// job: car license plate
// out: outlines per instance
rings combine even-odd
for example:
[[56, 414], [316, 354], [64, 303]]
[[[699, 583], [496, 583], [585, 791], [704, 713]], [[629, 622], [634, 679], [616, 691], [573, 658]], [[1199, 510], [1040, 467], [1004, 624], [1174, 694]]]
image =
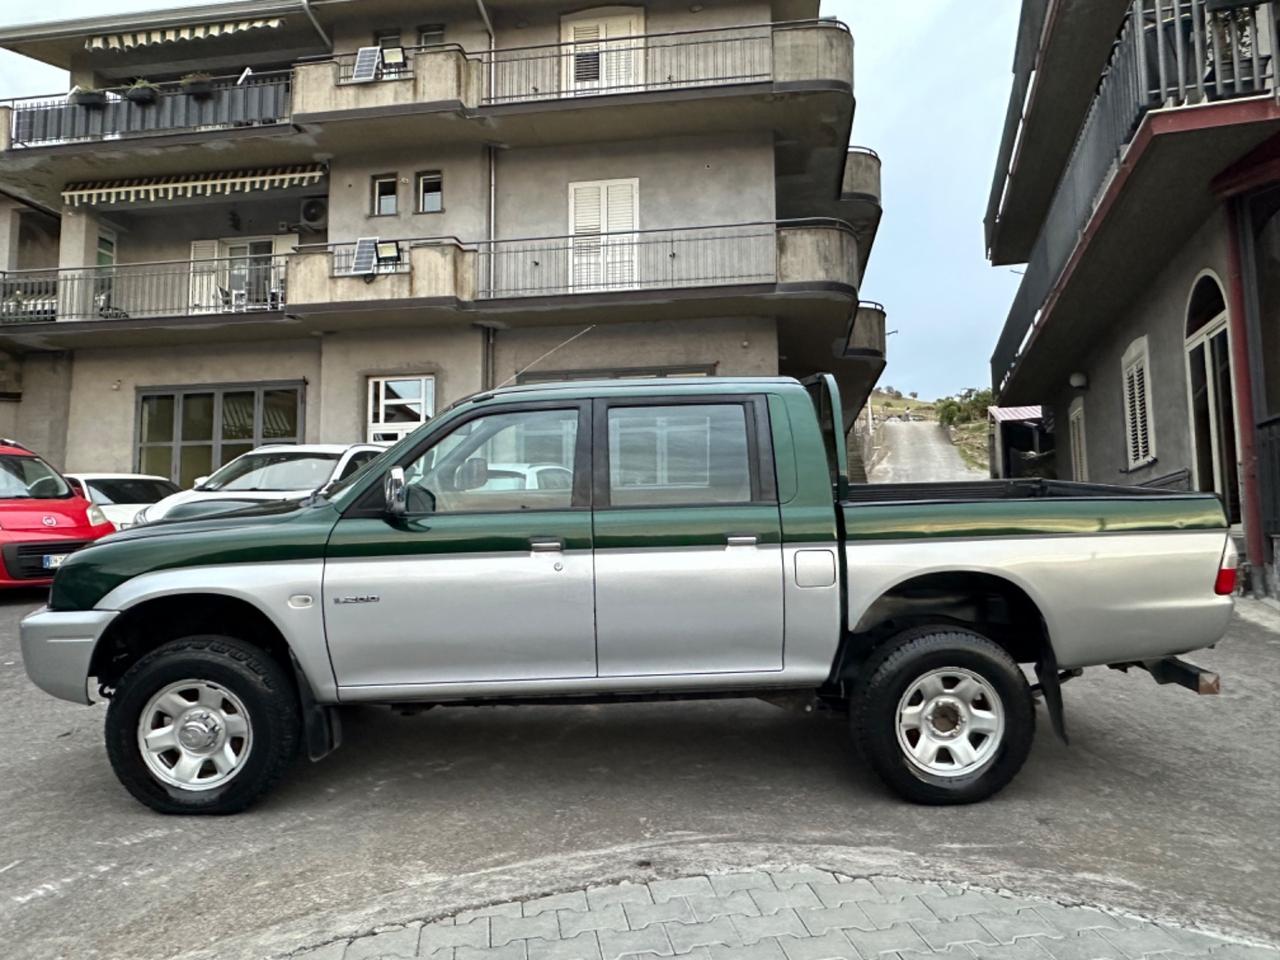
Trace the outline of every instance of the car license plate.
[[44, 569], [56, 569], [62, 565], [69, 554], [59, 554], [55, 555], [44, 555], [42, 559], [42, 564]]

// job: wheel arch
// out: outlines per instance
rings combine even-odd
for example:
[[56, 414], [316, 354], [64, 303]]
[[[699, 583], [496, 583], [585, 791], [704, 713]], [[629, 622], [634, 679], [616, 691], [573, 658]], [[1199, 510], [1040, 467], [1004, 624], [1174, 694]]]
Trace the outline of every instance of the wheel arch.
[[847, 672], [883, 642], [905, 629], [930, 622], [964, 625], [989, 637], [1020, 663], [1034, 663], [1053, 656], [1052, 627], [1043, 599], [1028, 585], [1012, 574], [973, 567], [956, 567], [906, 574], [880, 588], [872, 601], [863, 608], [843, 639], [839, 667]]

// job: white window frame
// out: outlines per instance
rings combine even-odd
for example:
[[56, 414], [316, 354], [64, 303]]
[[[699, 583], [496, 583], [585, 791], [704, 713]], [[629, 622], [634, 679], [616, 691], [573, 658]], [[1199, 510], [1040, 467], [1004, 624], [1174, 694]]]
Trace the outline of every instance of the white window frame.
[[[1155, 422], [1152, 400], [1152, 382], [1148, 338], [1144, 335], [1131, 342], [1122, 357], [1121, 385], [1124, 416], [1126, 461], [1130, 471], [1153, 463], [1157, 459]], [[1145, 427], [1146, 449], [1135, 449], [1134, 437], [1142, 437], [1141, 427]], [[1142, 385], [1141, 396], [1134, 396], [1131, 402], [1131, 384], [1139, 381]]]
[[[592, 8], [561, 17], [561, 41], [568, 53], [563, 59], [561, 84], [565, 96], [610, 95], [644, 90], [646, 73], [645, 54], [645, 10], [643, 6], [627, 6], [623, 5]], [[610, 87], [607, 83], [612, 67], [610, 60], [628, 57], [632, 82]], [[578, 54], [585, 56], [596, 55], [599, 72], [595, 81], [576, 79], [576, 67]], [[599, 27], [600, 37], [598, 41], [573, 43], [573, 27], [592, 23]], [[608, 37], [609, 25], [628, 24], [626, 37]]]
[[[636, 276], [636, 237], [640, 229], [639, 196], [639, 177], [603, 180], [573, 181], [568, 184], [568, 232], [572, 239], [568, 259], [570, 292], [590, 292], [600, 290], [634, 289], [640, 285]], [[631, 230], [619, 233], [609, 233], [608, 195], [610, 186], [630, 185], [632, 203]], [[601, 201], [600, 231], [596, 233], [577, 233], [576, 191], [593, 187], [599, 189]], [[596, 269], [599, 275], [599, 283], [582, 283], [577, 273], [583, 250], [589, 254], [595, 246]], [[631, 281], [622, 285], [610, 282], [611, 266], [620, 267], [630, 273]]]
[[[445, 209], [444, 204], [444, 192], [443, 187], [444, 179], [443, 170], [436, 169], [419, 171], [415, 176], [416, 190], [416, 205], [415, 213], [419, 215], [431, 215], [443, 213]], [[424, 186], [428, 179], [432, 179], [438, 182], [439, 189], [440, 205], [439, 209], [433, 210], [425, 210], [424, 195]]]
[[[370, 211], [369, 216], [383, 218], [400, 216], [399, 196], [400, 179], [399, 174], [385, 173], [372, 176], [370, 180]], [[379, 185], [385, 183], [391, 183], [393, 187], [392, 197], [395, 209], [389, 213], [382, 213], [379, 209], [379, 195], [378, 191]]]
[[1071, 458], [1072, 480], [1079, 482], [1088, 481], [1087, 441], [1085, 415], [1083, 397], [1078, 397], [1070, 403], [1068, 419], [1069, 450]]
[[[395, 442], [417, 429], [435, 414], [435, 375], [415, 373], [388, 374], [370, 375], [367, 380], [366, 441], [372, 443]], [[374, 420], [375, 411], [385, 409], [387, 402], [385, 394], [386, 384], [392, 380], [420, 380], [422, 404], [421, 419], [416, 422]], [[392, 405], [405, 405], [419, 401], [391, 400]]]

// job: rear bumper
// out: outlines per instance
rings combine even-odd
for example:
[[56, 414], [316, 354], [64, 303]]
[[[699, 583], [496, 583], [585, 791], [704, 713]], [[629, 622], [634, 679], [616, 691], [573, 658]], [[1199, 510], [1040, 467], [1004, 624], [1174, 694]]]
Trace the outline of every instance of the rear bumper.
[[52, 611], [42, 607], [23, 619], [20, 626], [21, 646], [25, 670], [35, 686], [56, 697], [81, 704], [91, 703], [86, 687], [92, 655], [98, 641], [118, 612], [97, 610], [79, 611]]

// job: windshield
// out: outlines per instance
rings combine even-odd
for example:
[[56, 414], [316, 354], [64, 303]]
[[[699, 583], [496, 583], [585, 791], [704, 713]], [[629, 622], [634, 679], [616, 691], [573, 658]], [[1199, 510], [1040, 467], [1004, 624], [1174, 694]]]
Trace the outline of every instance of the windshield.
[[169, 481], [138, 478], [111, 478], [109, 479], [93, 479], [85, 482], [92, 502], [99, 505], [154, 503], [170, 495], [179, 491], [179, 486]]
[[0, 499], [49, 499], [70, 497], [71, 489], [64, 479], [50, 466], [38, 457], [26, 456], [2, 455], [0, 459]]
[[281, 450], [274, 452], [249, 453], [238, 458], [217, 471], [197, 489], [204, 491], [312, 491], [327, 483], [340, 456], [336, 453], [323, 453]]

